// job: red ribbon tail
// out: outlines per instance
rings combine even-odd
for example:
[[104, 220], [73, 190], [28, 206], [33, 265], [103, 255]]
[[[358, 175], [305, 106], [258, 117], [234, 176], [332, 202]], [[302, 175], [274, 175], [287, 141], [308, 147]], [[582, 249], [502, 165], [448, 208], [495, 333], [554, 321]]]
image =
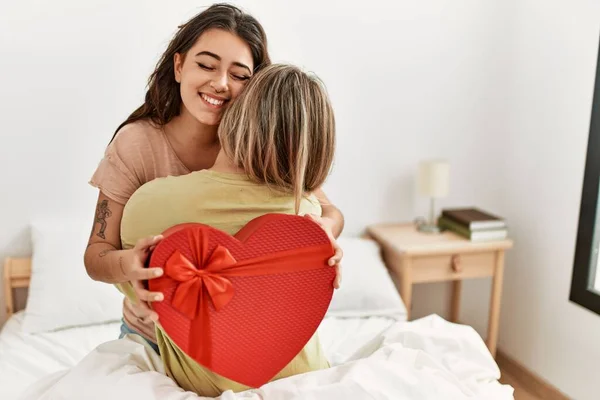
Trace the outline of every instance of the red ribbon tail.
[[[204, 366], [209, 367], [212, 363], [212, 337], [210, 319], [210, 311], [208, 305], [203, 302], [209, 301], [206, 295], [207, 294], [203, 293], [199, 296], [198, 302], [199, 306], [199, 312], [196, 318], [191, 321], [189, 341], [189, 356], [198, 361]], [[201, 345], [197, 345], [198, 341], [200, 341]]]

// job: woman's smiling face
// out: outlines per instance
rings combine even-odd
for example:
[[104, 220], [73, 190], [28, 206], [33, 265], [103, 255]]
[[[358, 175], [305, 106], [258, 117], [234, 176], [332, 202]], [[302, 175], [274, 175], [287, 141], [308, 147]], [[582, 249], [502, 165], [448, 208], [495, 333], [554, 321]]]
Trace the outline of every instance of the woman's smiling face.
[[185, 55], [176, 54], [174, 60], [175, 78], [180, 84], [180, 90], [183, 106], [181, 112], [186, 111], [200, 122], [207, 125], [218, 125], [228, 103], [239, 95], [250, 78], [254, 68], [251, 50], [247, 43], [238, 36], [228, 31], [219, 29], [211, 29], [204, 32]]

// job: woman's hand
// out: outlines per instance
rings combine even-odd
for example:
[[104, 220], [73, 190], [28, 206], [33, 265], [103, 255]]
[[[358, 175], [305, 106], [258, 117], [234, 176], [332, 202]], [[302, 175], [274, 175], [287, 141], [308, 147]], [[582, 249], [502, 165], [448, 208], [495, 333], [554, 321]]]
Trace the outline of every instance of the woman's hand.
[[139, 302], [135, 304], [130, 301], [126, 296], [123, 303], [123, 314], [125, 319], [132, 328], [143, 336], [149, 339], [156, 344], [155, 323], [158, 319], [158, 315], [155, 311], [151, 310], [146, 302]]
[[155, 322], [158, 318], [157, 314], [148, 306], [148, 302], [162, 301], [164, 297], [161, 292], [151, 292], [144, 287], [143, 281], [157, 278], [163, 275], [163, 268], [145, 268], [146, 262], [150, 254], [163, 237], [161, 235], [138, 240], [133, 248], [128, 251], [128, 256], [123, 260], [122, 273], [131, 283], [138, 302], [135, 306], [135, 314], [146, 319], [150, 317]]
[[329, 259], [328, 264], [331, 266], [335, 266], [336, 270], [336, 278], [333, 285], [335, 289], [339, 289], [342, 280], [341, 273], [340, 263], [343, 256], [343, 252], [341, 248], [337, 242], [333, 234], [333, 227], [335, 226], [335, 222], [332, 218], [323, 217], [312, 214], [306, 214], [305, 217], [309, 218], [320, 226], [326, 233], [331, 242], [333, 247], [335, 251], [334, 255]]

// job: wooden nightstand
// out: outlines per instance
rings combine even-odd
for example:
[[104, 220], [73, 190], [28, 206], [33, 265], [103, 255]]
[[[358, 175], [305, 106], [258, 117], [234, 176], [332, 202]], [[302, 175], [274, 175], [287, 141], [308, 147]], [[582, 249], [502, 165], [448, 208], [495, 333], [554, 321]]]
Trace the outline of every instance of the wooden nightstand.
[[367, 233], [380, 244], [385, 262], [405, 304], [410, 319], [412, 285], [418, 283], [452, 281], [453, 285], [450, 307], [450, 321], [458, 322], [460, 303], [460, 298], [463, 279], [493, 277], [491, 300], [489, 312], [487, 347], [495, 358], [497, 341], [504, 265], [504, 251], [512, 247], [512, 241], [508, 239], [496, 241], [472, 242], [458, 235], [448, 231], [437, 234], [429, 234], [418, 232], [413, 224], [383, 224], [367, 227]]

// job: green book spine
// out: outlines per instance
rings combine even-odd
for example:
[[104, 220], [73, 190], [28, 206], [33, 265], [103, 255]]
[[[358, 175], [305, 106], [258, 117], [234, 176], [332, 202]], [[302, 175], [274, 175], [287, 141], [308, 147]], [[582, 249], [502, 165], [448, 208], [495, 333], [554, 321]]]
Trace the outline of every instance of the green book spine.
[[457, 233], [471, 240], [471, 231], [467, 227], [445, 217], [440, 217], [438, 220], [438, 226], [443, 229], [447, 229]]

